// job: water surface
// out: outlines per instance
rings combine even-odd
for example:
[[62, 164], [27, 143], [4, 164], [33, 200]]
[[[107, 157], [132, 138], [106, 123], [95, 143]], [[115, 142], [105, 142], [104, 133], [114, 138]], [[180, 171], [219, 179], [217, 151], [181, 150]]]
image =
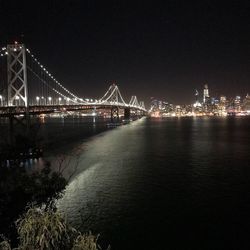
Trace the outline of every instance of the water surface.
[[[249, 249], [250, 207], [250, 133], [250, 118], [171, 118], [167, 119], [142, 119], [127, 125], [94, 136], [77, 145], [78, 159], [77, 170], [66, 190], [64, 197], [58, 202], [59, 210], [64, 211], [69, 221], [76, 227], [84, 231], [90, 229], [101, 234], [104, 244], [109, 241], [114, 249]], [[70, 167], [75, 168], [75, 161]], [[73, 146], [70, 152], [74, 152]]]

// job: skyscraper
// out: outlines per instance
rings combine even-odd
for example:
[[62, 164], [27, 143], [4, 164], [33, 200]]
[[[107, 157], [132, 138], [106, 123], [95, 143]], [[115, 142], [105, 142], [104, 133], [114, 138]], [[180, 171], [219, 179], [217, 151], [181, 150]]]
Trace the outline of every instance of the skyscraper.
[[240, 111], [241, 109], [241, 97], [240, 96], [236, 96], [234, 100], [234, 107], [235, 111]]
[[195, 91], [195, 102], [198, 103], [199, 101], [199, 93], [197, 89]]
[[201, 105], [199, 101], [199, 94], [198, 90], [195, 90], [195, 103], [192, 105], [196, 108], [197, 107], [201, 107]]
[[204, 85], [203, 96], [203, 103], [205, 104], [208, 98], [209, 98], [209, 94], [208, 85], [206, 84]]
[[243, 101], [243, 110], [247, 111], [250, 115], [250, 95], [247, 94], [247, 95]]

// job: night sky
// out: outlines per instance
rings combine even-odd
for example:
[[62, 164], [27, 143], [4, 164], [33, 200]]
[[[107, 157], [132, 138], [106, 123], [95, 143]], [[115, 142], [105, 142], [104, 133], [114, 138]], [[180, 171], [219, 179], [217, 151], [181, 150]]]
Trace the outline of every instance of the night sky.
[[217, 1], [206, 0], [194, 1], [121, 1], [79, 1], [32, 1], [6, 1], [0, 0], [0, 45], [3, 46], [16, 40], [24, 42], [27, 46], [54, 75], [57, 79], [74, 92], [83, 97], [101, 97], [112, 81], [116, 81], [125, 99], [135, 94], [148, 105], [151, 97], [182, 104], [193, 102], [196, 87], [201, 93], [203, 85], [207, 82], [212, 96], [223, 94], [228, 96], [243, 95], [250, 91], [250, 6], [249, 1]]

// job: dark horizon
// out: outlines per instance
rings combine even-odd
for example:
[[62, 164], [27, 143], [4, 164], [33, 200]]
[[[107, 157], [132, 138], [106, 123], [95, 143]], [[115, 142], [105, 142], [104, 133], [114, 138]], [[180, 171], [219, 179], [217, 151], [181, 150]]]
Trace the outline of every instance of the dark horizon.
[[247, 1], [241, 1], [225, 4], [207, 0], [202, 2], [196, 1], [184, 3], [180, 1], [152, 2], [125, 2], [107, 1], [103, 4], [99, 1], [76, 1], [64, 3], [57, 1], [50, 2], [22, 3], [16, 1], [6, 2], [0, 1], [0, 18], [2, 26], [0, 33], [0, 45], [4, 46], [15, 41], [24, 42], [27, 46], [53, 74], [58, 79], [67, 87], [80, 96], [96, 98], [102, 96], [112, 81], [117, 82], [124, 97], [128, 100], [131, 95], [137, 95], [139, 100], [144, 100], [147, 105], [152, 97], [178, 104], [188, 104], [194, 102], [194, 92], [197, 88], [201, 95], [204, 83], [208, 84], [211, 96], [225, 95], [231, 97], [238, 95], [245, 96], [250, 90], [249, 84], [250, 74], [249, 70], [250, 62], [249, 58], [250, 40], [248, 32], [250, 25], [249, 9], [250, 5]]

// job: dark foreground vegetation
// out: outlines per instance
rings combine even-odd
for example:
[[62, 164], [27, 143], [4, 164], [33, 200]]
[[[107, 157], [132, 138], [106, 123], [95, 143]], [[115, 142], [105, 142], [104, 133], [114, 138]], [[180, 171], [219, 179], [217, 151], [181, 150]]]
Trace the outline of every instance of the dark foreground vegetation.
[[[18, 250], [38, 250], [53, 249], [68, 250], [66, 249], [75, 250], [95, 250], [102, 249], [97, 245], [98, 236], [95, 236], [90, 233], [91, 232], [83, 234], [72, 227], [71, 227], [59, 213], [52, 210], [51, 209], [47, 210], [35, 208], [30, 208], [21, 218], [16, 221], [16, 226], [19, 240], [18, 245], [15, 249]], [[7, 239], [3, 239], [0, 243], [0, 250], [12, 250], [11, 245]]]
[[27, 173], [24, 167], [21, 167], [17, 165], [13, 165], [8, 167], [0, 167], [0, 172], [0, 232], [3, 233], [13, 241], [14, 241], [16, 235], [16, 231], [14, 223], [23, 212], [28, 204], [32, 204], [38, 207], [46, 207], [44, 209], [55, 208], [55, 202], [61, 195], [67, 184], [66, 180], [59, 174], [51, 171], [50, 166], [47, 164], [41, 171], [32, 173]]
[[49, 163], [42, 170], [32, 173], [27, 173], [24, 167], [17, 164], [11, 164], [11, 166], [0, 166], [0, 250], [8, 250], [12, 249], [25, 250], [44, 250], [55, 249], [90, 250], [101, 249], [97, 244], [98, 238], [90, 233], [83, 234], [69, 225], [62, 215], [57, 212], [55, 204], [56, 200], [61, 197], [66, 186], [67, 182], [61, 173], [51, 171]]

